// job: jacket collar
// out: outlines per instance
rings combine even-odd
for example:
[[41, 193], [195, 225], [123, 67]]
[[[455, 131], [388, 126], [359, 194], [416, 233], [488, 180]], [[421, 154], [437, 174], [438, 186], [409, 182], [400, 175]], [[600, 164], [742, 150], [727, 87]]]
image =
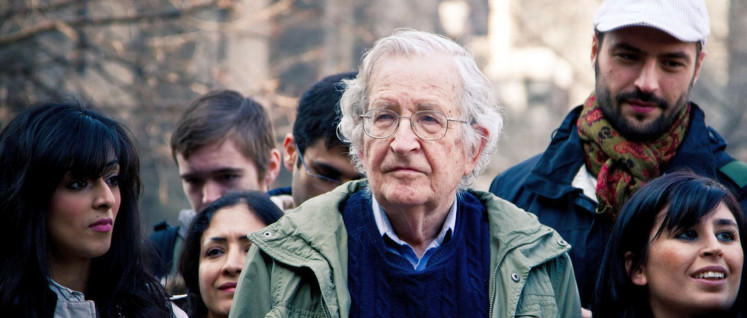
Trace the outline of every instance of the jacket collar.
[[[249, 235], [250, 240], [259, 248], [277, 261], [293, 267], [308, 268], [313, 272], [319, 285], [326, 308], [334, 318], [339, 315], [346, 316], [349, 304], [347, 285], [335, 287], [334, 282], [347, 281], [347, 235], [340, 212], [340, 203], [344, 202], [353, 193], [359, 191], [368, 191], [367, 179], [345, 183], [332, 191], [308, 200], [299, 207], [290, 211], [277, 222], [260, 231]], [[491, 256], [491, 295], [495, 290], [495, 282], [499, 275], [498, 271], [514, 271], [527, 275], [532, 268], [561, 255], [569, 250], [570, 246], [554, 230], [540, 224], [535, 216], [490, 193], [472, 190], [466, 190], [488, 208]], [[509, 253], [521, 254], [506, 266], [501, 266]]]
[[[351, 194], [358, 191], [368, 191], [366, 179], [347, 183], [328, 193], [316, 197], [307, 201], [298, 208], [290, 211], [279, 221], [263, 230], [249, 235], [252, 242], [277, 260], [292, 266], [305, 267], [317, 260], [328, 265], [346, 271], [342, 262], [347, 262], [346, 240], [347, 236], [338, 206]], [[476, 197], [490, 211], [501, 211], [488, 214], [491, 241], [499, 242], [495, 257], [499, 259], [512, 249], [529, 243], [533, 243], [542, 238], [556, 240], [561, 237], [553, 238], [554, 232], [536, 222], [536, 216], [517, 208], [512, 204], [489, 193], [470, 189], [468, 192]], [[537, 250], [527, 256], [527, 265], [531, 267], [540, 264], [565, 252], [568, 248], [564, 245], [550, 244], [558, 248], [541, 253]]]

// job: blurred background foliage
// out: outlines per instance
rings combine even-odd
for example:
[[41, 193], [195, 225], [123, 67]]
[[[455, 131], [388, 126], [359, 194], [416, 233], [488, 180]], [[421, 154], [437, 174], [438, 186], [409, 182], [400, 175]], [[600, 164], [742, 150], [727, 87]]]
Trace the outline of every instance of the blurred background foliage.
[[[270, 110], [278, 142], [290, 131], [299, 95], [318, 79], [330, 74], [356, 69], [362, 54], [374, 41], [398, 28], [412, 28], [445, 34], [469, 48], [494, 85], [506, 115], [505, 133], [492, 165], [474, 187], [485, 190], [496, 173], [546, 148], [552, 132], [570, 108], [581, 103], [593, 88], [593, 69], [590, 62], [592, 17], [601, 0], [554, 1], [550, 0], [203, 0], [13, 0], [0, 2], [0, 128], [22, 109], [41, 102], [55, 100], [79, 100], [123, 121], [133, 132], [140, 146], [145, 194], [142, 201], [144, 225], [149, 226], [164, 218], [174, 222], [179, 209], [188, 207], [168, 145], [169, 136], [181, 111], [197, 96], [215, 88], [230, 88], [253, 97]], [[747, 97], [747, 0], [707, 0], [713, 31], [706, 47], [708, 54], [700, 79], [690, 95], [706, 112], [708, 121], [729, 141], [729, 153], [747, 162], [747, 120], [742, 103]], [[276, 182], [277, 186], [290, 184], [287, 171]]]

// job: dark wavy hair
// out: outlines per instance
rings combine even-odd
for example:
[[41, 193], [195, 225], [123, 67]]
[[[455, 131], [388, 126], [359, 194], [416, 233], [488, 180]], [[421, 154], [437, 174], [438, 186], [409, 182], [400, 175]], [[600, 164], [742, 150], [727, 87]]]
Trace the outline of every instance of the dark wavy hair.
[[92, 259], [86, 297], [94, 301], [99, 314], [104, 317], [113, 317], [122, 314], [129, 317], [171, 317], [171, 309], [165, 293], [158, 282], [145, 270], [138, 204], [141, 188], [138, 153], [128, 131], [117, 122], [76, 103], [50, 103], [28, 109], [16, 116], [0, 134], [0, 219], [0, 239], [5, 245], [0, 251], [0, 311], [5, 315], [24, 317], [50, 317], [56, 305], [56, 296], [49, 288], [51, 238], [47, 231], [47, 215], [52, 195], [66, 173], [76, 176], [98, 178], [105, 170], [112, 153], [117, 157], [120, 169], [118, 178], [121, 197], [121, 204], [113, 230], [110, 248], [104, 255]]
[[[592, 310], [594, 317], [652, 317], [647, 287], [634, 285], [631, 280], [631, 274], [645, 262], [649, 247], [649, 235], [654, 229], [658, 212], [666, 209], [662, 224], [656, 231], [655, 237], [659, 237], [664, 229], [674, 232], [696, 226], [703, 217], [711, 213], [721, 203], [725, 204], [734, 216], [738, 227], [740, 241], [743, 248], [746, 246], [747, 226], [740, 206], [734, 195], [726, 188], [714, 180], [683, 171], [665, 175], [651, 181], [634, 194], [624, 206], [610, 236], [597, 280]], [[729, 312], [706, 315], [710, 317], [745, 317], [745, 282], [741, 283], [735, 303]], [[625, 252], [632, 252], [630, 269], [626, 270]], [[745, 266], [740, 274], [744, 277]]]
[[188, 291], [187, 311], [190, 317], [207, 317], [207, 308], [201, 297], [199, 286], [199, 270], [201, 243], [203, 234], [209, 227], [214, 215], [223, 209], [241, 204], [245, 204], [250, 212], [255, 214], [265, 225], [270, 225], [282, 217], [284, 213], [276, 204], [272, 202], [266, 193], [255, 191], [247, 191], [243, 192], [231, 192], [206, 206], [203, 210], [197, 213], [188, 230], [179, 259], [179, 273], [183, 278]]

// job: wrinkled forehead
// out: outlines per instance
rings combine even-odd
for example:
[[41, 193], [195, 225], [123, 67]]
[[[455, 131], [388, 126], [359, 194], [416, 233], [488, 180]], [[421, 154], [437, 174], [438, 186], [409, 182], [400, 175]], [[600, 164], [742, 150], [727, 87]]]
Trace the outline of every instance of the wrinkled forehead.
[[390, 55], [379, 61], [372, 70], [368, 87], [369, 109], [378, 108], [394, 108], [406, 106], [399, 104], [405, 101], [414, 105], [418, 110], [435, 109], [450, 113], [457, 112], [463, 85], [460, 74], [452, 57], [441, 54], [431, 54], [418, 56]]

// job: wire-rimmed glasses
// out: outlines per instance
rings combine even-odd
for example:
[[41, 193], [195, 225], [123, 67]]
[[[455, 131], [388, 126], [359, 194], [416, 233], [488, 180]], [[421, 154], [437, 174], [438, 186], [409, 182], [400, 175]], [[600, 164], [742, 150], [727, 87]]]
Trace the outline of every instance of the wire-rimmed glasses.
[[469, 123], [466, 121], [449, 118], [442, 112], [434, 110], [425, 110], [416, 112], [410, 116], [402, 116], [392, 110], [386, 109], [373, 109], [360, 116], [363, 123], [363, 129], [366, 134], [372, 138], [381, 139], [390, 137], [397, 129], [402, 118], [409, 119], [411, 128], [418, 138], [429, 141], [438, 140], [444, 137], [448, 129], [448, 124], [452, 121], [462, 123]]
[[336, 186], [342, 184], [343, 182], [339, 180], [333, 179], [323, 175], [317, 174], [312, 172], [305, 162], [305, 161], [297, 144], [294, 144], [296, 148], [296, 153], [297, 153], [302, 164], [307, 174], [308, 175], [314, 178], [316, 178], [326, 182], [328, 182]]

